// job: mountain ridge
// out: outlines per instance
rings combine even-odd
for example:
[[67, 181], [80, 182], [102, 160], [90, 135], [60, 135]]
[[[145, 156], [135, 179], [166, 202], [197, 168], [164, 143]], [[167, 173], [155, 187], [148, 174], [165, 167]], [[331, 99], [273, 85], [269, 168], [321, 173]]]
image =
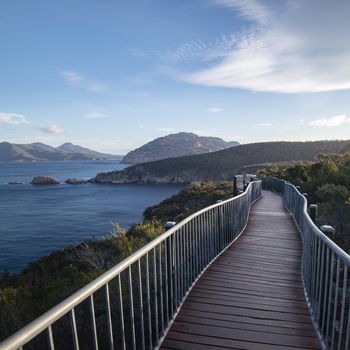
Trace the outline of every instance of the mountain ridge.
[[136, 164], [170, 158], [175, 158], [185, 156], [200, 154], [209, 153], [235, 146], [239, 145], [239, 143], [235, 141], [227, 142], [220, 138], [216, 137], [199, 136], [193, 133], [185, 132], [181, 132], [172, 134], [157, 138], [126, 154], [123, 158], [121, 162], [125, 164]]
[[27, 144], [17, 144], [11, 143], [4, 141], [6, 142], [0, 142], [0, 162], [19, 162], [42, 161], [52, 161], [75, 160], [113, 159], [121, 159], [121, 156], [102, 153], [70, 143], [65, 143], [58, 147], [54, 147], [38, 142]]
[[242, 145], [211, 153], [175, 158], [171, 158], [129, 166], [123, 170], [97, 174], [91, 181], [98, 183], [187, 183], [207, 181], [222, 181], [232, 179], [233, 175], [238, 173], [243, 169], [250, 165], [257, 165], [262, 166], [268, 163], [274, 163], [304, 161], [312, 161], [320, 153], [342, 153], [350, 151], [350, 140], [344, 141], [329, 141], [287, 142], [289, 141], [254, 143]]

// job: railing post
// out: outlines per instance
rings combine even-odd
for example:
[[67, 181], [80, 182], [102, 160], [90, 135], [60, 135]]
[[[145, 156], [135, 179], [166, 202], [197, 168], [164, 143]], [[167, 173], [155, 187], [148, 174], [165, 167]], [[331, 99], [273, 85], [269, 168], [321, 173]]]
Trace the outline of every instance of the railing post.
[[[224, 244], [223, 244], [225, 240], [223, 236], [222, 221], [222, 208], [223, 207], [219, 206], [217, 208], [217, 214], [218, 212], [217, 218], [218, 236], [218, 242], [219, 250], [222, 250]], [[222, 203], [223, 201], [221, 200], [217, 200], [216, 203]]]
[[237, 178], [234, 174], [233, 181], [233, 196], [236, 196], [238, 192], [237, 189]]
[[317, 204], [310, 204], [309, 209], [309, 213], [310, 217], [314, 223], [316, 223], [317, 211]]

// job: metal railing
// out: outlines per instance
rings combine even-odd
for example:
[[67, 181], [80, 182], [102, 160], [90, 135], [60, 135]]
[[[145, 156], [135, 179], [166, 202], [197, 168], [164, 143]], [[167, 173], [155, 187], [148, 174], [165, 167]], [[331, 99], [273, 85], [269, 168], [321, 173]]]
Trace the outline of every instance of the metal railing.
[[304, 290], [314, 327], [324, 349], [339, 350], [350, 350], [350, 280], [349, 276], [350, 260], [350, 256], [344, 252], [341, 248], [325, 235], [313, 222], [308, 214], [307, 207], [307, 199], [298, 190], [295, 186], [285, 181], [274, 178], [265, 178], [263, 181], [263, 188], [273, 190], [283, 195], [285, 205], [293, 215], [301, 234], [303, 242], [302, 259], [302, 275]]
[[238, 196], [198, 211], [161, 235], [96, 279], [11, 336], [0, 344], [0, 350], [25, 349], [85, 349], [153, 349], [159, 346], [188, 293], [198, 278], [216, 257], [242, 233], [247, 222], [251, 204], [261, 196], [261, 180], [250, 183], [245, 192]]

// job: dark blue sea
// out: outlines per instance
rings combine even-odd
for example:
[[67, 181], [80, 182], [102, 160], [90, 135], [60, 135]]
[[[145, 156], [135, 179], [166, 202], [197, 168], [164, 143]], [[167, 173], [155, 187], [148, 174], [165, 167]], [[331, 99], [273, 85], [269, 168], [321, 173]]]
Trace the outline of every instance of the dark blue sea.
[[[9, 163], [0, 163], [0, 267], [12, 273], [21, 271], [28, 263], [48, 254], [53, 250], [91, 238], [98, 238], [112, 231], [112, 223], [117, 223], [121, 226], [126, 228], [131, 224], [140, 222], [145, 208], [158, 203], [164, 199], [178, 192], [183, 187], [174, 185], [87, 184], [77, 185], [68, 185], [64, 183], [57, 185], [34, 186], [29, 183], [33, 177], [39, 175], [51, 175], [63, 182], [70, 177], [88, 179], [100, 172], [121, 169], [125, 166], [115, 161], [66, 161], [62, 162], [44, 162], [15, 164]], [[8, 185], [12, 181], [22, 181], [24, 185]]]

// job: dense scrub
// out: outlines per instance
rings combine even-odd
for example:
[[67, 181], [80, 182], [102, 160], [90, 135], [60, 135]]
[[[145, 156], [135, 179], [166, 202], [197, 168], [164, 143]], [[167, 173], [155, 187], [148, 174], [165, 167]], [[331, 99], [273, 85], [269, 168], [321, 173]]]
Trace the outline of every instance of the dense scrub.
[[170, 221], [174, 221], [178, 222], [186, 217], [202, 208], [213, 204], [218, 200], [222, 200], [227, 199], [233, 196], [233, 182], [224, 182], [218, 183], [210, 182], [206, 182], [191, 186], [184, 189], [177, 194], [161, 202], [160, 204], [147, 208], [144, 213], [144, 220], [159, 220], [163, 222]]
[[309, 203], [317, 203], [319, 209], [318, 224], [330, 224], [336, 228], [335, 240], [339, 244], [348, 252], [350, 252], [350, 153], [343, 153], [345, 154], [329, 155], [321, 154], [317, 156], [316, 161], [306, 164], [287, 168], [275, 167], [266, 168], [260, 170], [260, 175], [264, 176], [270, 175], [285, 179], [296, 185], [300, 186], [302, 192], [308, 194]]

